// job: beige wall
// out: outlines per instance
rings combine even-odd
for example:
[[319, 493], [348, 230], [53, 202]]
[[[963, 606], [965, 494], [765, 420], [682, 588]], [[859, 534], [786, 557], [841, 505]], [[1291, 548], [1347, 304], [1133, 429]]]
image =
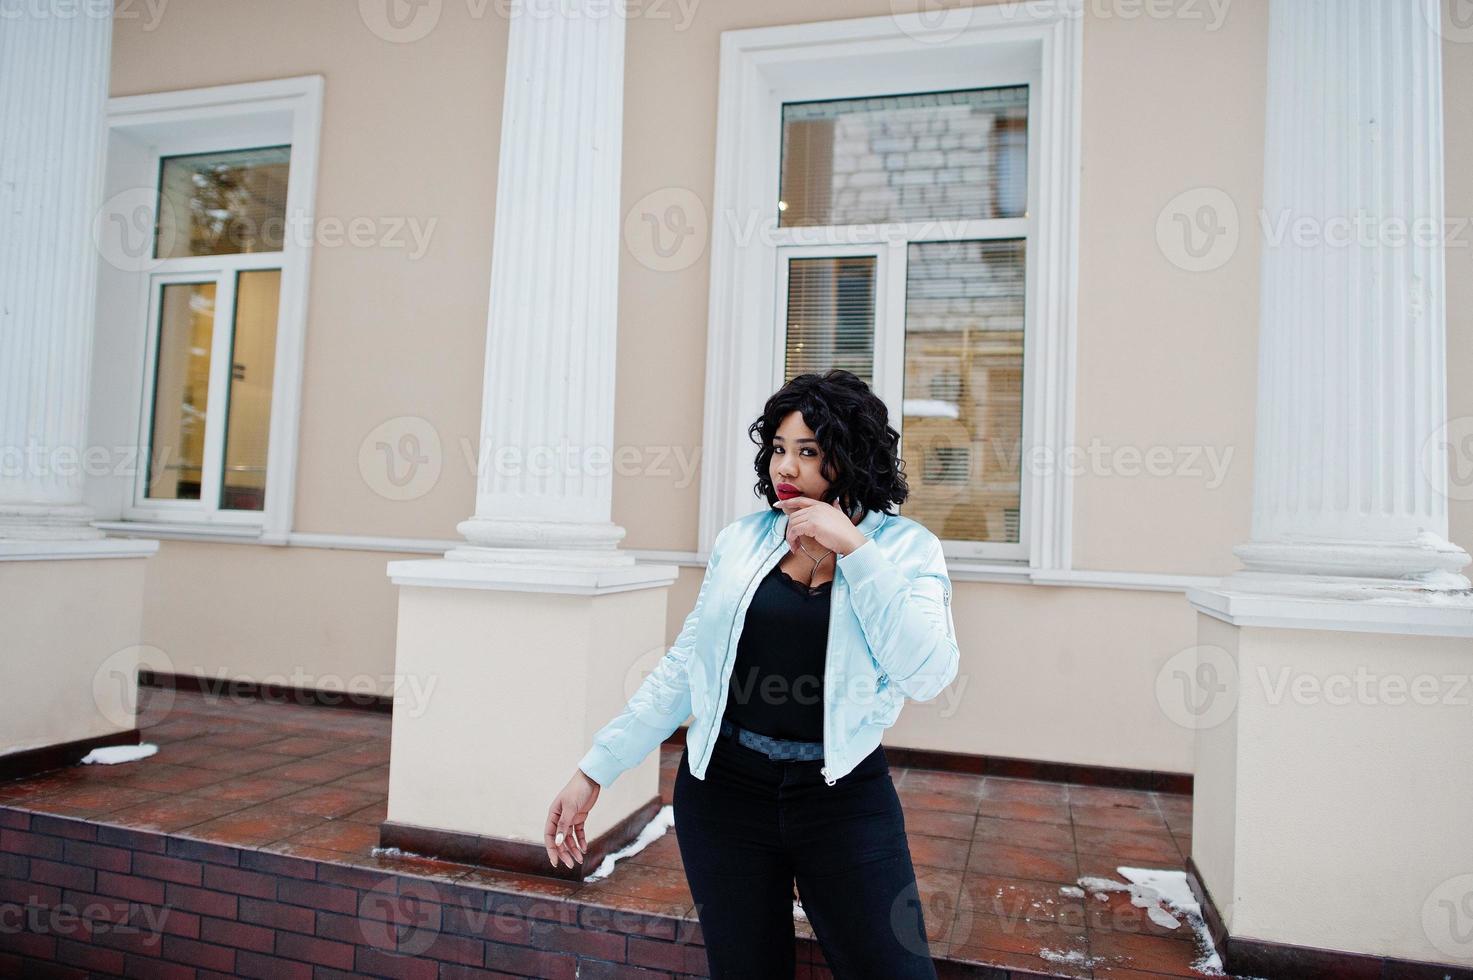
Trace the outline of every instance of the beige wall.
[[393, 684], [397, 590], [384, 571], [389, 560], [423, 556], [361, 551], [270, 547], [165, 540], [149, 563], [142, 619], [146, 641], [158, 648], [156, 670], [205, 677], [215, 681], [239, 679], [335, 691], [390, 693]]
[[[389, 44], [364, 27], [355, 4], [198, 1], [167, 6], [161, 18], [117, 22], [112, 89], [118, 95], [310, 73], [326, 76], [318, 215], [396, 217], [435, 222], [426, 254], [412, 260], [403, 249], [316, 247], [310, 296], [296, 530], [447, 539], [474, 508], [474, 476], [460, 449], [477, 438], [506, 23], [495, 4], [445, 0], [436, 29], [414, 44]], [[1203, 448], [1229, 460], [1225, 479], [1087, 474], [1075, 482], [1074, 551], [1076, 568], [1216, 575], [1237, 567], [1229, 549], [1248, 537], [1255, 377], [1258, 252], [1251, 213], [1261, 192], [1266, 0], [1244, 0], [1216, 24], [1207, 4], [1192, 18], [1127, 17], [1086, 3], [1076, 439], [1081, 446]], [[1179, 771], [1192, 770], [1191, 734], [1167, 722], [1154, 701], [1155, 673], [1172, 654], [1195, 643], [1192, 611], [1180, 594], [958, 583], [956, 609], [968, 687], [958, 712], [942, 719], [931, 705], [912, 705], [888, 740], [893, 744]], [[708, 0], [693, 7], [645, 4], [628, 28], [623, 193], [626, 208], [654, 190], [679, 186], [712, 201], [719, 33], [727, 29], [890, 13], [890, 0], [783, 3], [776, 0]], [[280, 639], [322, 615], [318, 552], [295, 548], [272, 557], [270, 577], [228, 570], [258, 567], [252, 546], [167, 545], [150, 570], [149, 629], [242, 677], [274, 668]], [[700, 463], [709, 255], [680, 272], [653, 272], [625, 251], [621, 272], [615, 437], [617, 443]], [[340, 552], [331, 561], [359, 591], [328, 601], [333, 611], [375, 609], [352, 638], [319, 628], [317, 643], [288, 642], [312, 670], [358, 665], [365, 674], [393, 669], [392, 593], [374, 582], [392, 554]], [[1245, 232], [1231, 261], [1211, 273], [1182, 272], [1156, 247], [1156, 215], [1176, 194], [1198, 187], [1222, 188], [1238, 205]], [[445, 466], [435, 489], [414, 501], [394, 502], [374, 493], [357, 471], [358, 443], [378, 423], [404, 414], [428, 419], [439, 431]], [[700, 483], [673, 464], [669, 472], [615, 477], [613, 511], [633, 548], [694, 550]], [[1469, 286], [1449, 274], [1452, 413], [1471, 413]], [[688, 568], [669, 596], [666, 630], [672, 639], [692, 602], [701, 570]], [[1466, 157], [1473, 128], [1466, 104], [1448, 98], [1449, 149]], [[1473, 176], [1449, 166], [1448, 213], [1473, 214]], [[1473, 52], [1447, 44], [1449, 92], [1473, 82]], [[206, 644], [179, 632], [206, 600], [217, 618]], [[1454, 539], [1473, 545], [1473, 504], [1454, 509]], [[1466, 249], [1450, 251], [1450, 268], [1466, 272]], [[259, 610], [277, 610], [282, 625], [263, 626]], [[234, 588], [222, 592], [212, 583], [225, 573]]]
[[[446, 2], [438, 28], [414, 44], [389, 44], [365, 28], [356, 3], [190, 1], [166, 5], [155, 25], [135, 3], [124, 8], [142, 15], [115, 23], [112, 94], [123, 95], [315, 73], [325, 77], [317, 208], [319, 224], [365, 217], [435, 222], [424, 255], [411, 258], [412, 248], [315, 244], [306, 341], [295, 530], [433, 538], [454, 537], [454, 524], [474, 510], [474, 473], [459, 453], [459, 439], [478, 437], [490, 253], [507, 25], [501, 17], [469, 17], [466, 3]], [[436, 427], [447, 453], [443, 475], [432, 491], [414, 501], [393, 501], [373, 492], [358, 471], [358, 444], [381, 421], [404, 415], [423, 417]]]

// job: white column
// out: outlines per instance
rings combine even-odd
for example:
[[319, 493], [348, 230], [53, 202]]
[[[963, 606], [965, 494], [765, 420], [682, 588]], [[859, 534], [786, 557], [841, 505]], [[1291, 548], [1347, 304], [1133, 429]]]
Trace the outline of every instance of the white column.
[[468, 542], [445, 557], [472, 561], [591, 568], [633, 565], [633, 558], [616, 548], [625, 530], [611, 522], [613, 426], [620, 216], [620, 178], [625, 27], [621, 5], [600, 0], [528, 0], [513, 7], [509, 39], [494, 231], [476, 514], [457, 526]]
[[91, 226], [101, 203], [111, 34], [111, 3], [0, 0], [0, 454], [0, 540], [95, 540], [105, 536], [88, 524], [93, 512], [83, 503], [82, 452], [85, 447], [97, 258]]
[[[387, 820], [380, 829], [382, 843], [453, 856], [494, 854], [495, 866], [541, 872], [548, 867], [539, 834], [547, 803], [572, 775], [593, 733], [622, 706], [639, 665], [665, 651], [666, 588], [677, 578], [676, 566], [640, 564], [617, 546], [625, 531], [611, 522], [612, 465], [624, 43], [623, 4], [606, 0], [519, 0], [511, 14], [494, 230], [476, 514], [457, 526], [468, 542], [433, 560], [390, 562], [387, 571], [399, 590], [395, 671], [397, 680]], [[609, 789], [589, 822], [589, 836], [616, 850], [632, 838], [658, 791], [658, 753], [650, 753], [640, 775]], [[462, 763], [446, 745], [517, 744], [518, 751], [487, 755], [475, 780], [463, 780]], [[487, 691], [518, 691], [505, 711], [484, 711]], [[558, 724], [542, 725], [550, 705], [556, 705]], [[417, 702], [413, 691], [434, 692]]]
[[1397, 589], [1466, 590], [1468, 553], [1447, 541], [1447, 449], [1438, 431], [1447, 423], [1443, 235], [1443, 126], [1440, 39], [1419, 5], [1436, 0], [1389, 3], [1379, 0], [1273, 0], [1270, 18], [1256, 446], [1254, 455], [1252, 541], [1233, 549], [1248, 569], [1223, 584], [1253, 590], [1325, 592], [1350, 585]]

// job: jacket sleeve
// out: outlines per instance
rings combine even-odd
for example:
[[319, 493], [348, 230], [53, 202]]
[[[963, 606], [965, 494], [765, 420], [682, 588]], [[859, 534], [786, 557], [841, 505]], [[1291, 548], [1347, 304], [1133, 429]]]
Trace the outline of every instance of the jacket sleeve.
[[959, 663], [959, 653], [950, 606], [951, 584], [940, 542], [935, 537], [920, 572], [911, 579], [870, 540], [836, 562], [849, 585], [852, 607], [877, 663], [891, 685], [913, 701], [930, 701], [955, 678]]
[[594, 734], [591, 746], [578, 763], [578, 768], [602, 788], [607, 788], [626, 770], [637, 765], [690, 715], [692, 706], [688, 668], [698, 625], [709, 586], [720, 561], [722, 540], [726, 533], [724, 528], [714, 542], [694, 607], [687, 616], [676, 640], [619, 713]]

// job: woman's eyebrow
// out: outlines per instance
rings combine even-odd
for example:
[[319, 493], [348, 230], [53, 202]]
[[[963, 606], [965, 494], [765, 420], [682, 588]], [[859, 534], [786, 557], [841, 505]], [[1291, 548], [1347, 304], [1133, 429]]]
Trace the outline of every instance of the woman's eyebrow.
[[[802, 443], [816, 443], [819, 441], [815, 438], [801, 438], [795, 441]], [[781, 442], [785, 441], [784, 437], [774, 435], [773, 440]]]

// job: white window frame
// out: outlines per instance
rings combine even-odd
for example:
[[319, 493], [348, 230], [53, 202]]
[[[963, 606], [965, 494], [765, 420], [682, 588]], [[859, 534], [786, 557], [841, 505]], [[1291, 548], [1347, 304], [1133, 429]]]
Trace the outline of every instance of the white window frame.
[[[784, 102], [855, 98], [1021, 84], [1029, 84], [1029, 205], [1027, 218], [947, 222], [949, 239], [1027, 237], [1021, 544], [1011, 552], [975, 542], [945, 542], [952, 569], [1026, 574], [1066, 571], [1070, 566], [1072, 492], [1064, 453], [1073, 438], [1082, 28], [1082, 0], [1042, 0], [1025, 4], [995, 4], [931, 12], [723, 32], [722, 36], [700, 523], [700, 549], [706, 554], [722, 526], [765, 505], [751, 493], [755, 451], [745, 431], [780, 382], [783, 361], [780, 283], [784, 252], [798, 245], [879, 245], [891, 253], [881, 259], [877, 315], [903, 327], [876, 338], [876, 392], [886, 401], [898, 429], [903, 370], [904, 247], [890, 232], [897, 226], [877, 226], [869, 242], [854, 229], [777, 228], [782, 106]], [[804, 248], [804, 255], [838, 254], [832, 249]]]
[[889, 263], [893, 262], [892, 249], [881, 244], [857, 242], [837, 245], [782, 245], [777, 248], [777, 282], [775, 286], [775, 306], [773, 348], [777, 355], [773, 361], [769, 390], [774, 392], [784, 383], [785, 365], [789, 267], [792, 260], [801, 259], [869, 256], [875, 258], [875, 356], [873, 389], [885, 400], [893, 413], [896, 405], [889, 400], [890, 385], [881, 376], [882, 369], [890, 364], [880, 350], [883, 324], [891, 289], [891, 278], [887, 273]]
[[[99, 220], [155, 225], [160, 165], [168, 157], [287, 145], [291, 147], [286, 200], [286, 226], [282, 251], [153, 259], [151, 242], [146, 256], [126, 263], [103, 261], [99, 263], [97, 337], [89, 444], [130, 447], [132, 464], [87, 482], [89, 501], [100, 515], [95, 526], [120, 532], [151, 528], [286, 545], [293, 523], [309, 275], [312, 252], [324, 77], [310, 76], [111, 98], [108, 104], [105, 203]], [[153, 412], [152, 380], [158, 336], [158, 298], [163, 282], [217, 281], [214, 356], [211, 363], [209, 437], [200, 501], [145, 498]], [[263, 510], [223, 510], [218, 507], [234, 315], [234, 285], [241, 270], [281, 269]]]

